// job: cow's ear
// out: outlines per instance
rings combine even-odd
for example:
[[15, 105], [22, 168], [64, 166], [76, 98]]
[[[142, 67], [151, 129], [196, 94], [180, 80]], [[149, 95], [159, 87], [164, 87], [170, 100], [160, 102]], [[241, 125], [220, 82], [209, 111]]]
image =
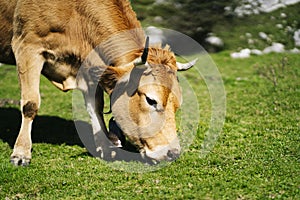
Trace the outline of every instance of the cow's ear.
[[102, 88], [109, 94], [112, 92], [115, 86], [118, 81], [123, 75], [125, 72], [126, 71], [122, 69], [117, 67], [112, 67], [110, 66], [105, 69], [105, 70], [100, 76], [99, 82]]

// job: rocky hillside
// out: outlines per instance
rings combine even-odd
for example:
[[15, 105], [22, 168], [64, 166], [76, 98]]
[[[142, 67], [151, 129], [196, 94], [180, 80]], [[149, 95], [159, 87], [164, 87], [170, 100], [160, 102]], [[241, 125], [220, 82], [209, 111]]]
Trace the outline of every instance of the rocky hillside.
[[[271, 11], [272, 5], [268, 8], [267, 12], [262, 12], [241, 17], [236, 17], [228, 21], [224, 20], [223, 23], [217, 23], [214, 27], [212, 31], [213, 32], [224, 41], [224, 49], [235, 50], [239, 50], [244, 48], [264, 50], [264, 49], [277, 43], [282, 45], [285, 50], [293, 50], [298, 51], [294, 48], [300, 48], [300, 3], [287, 6], [283, 6], [278, 9]], [[278, 4], [277, 7], [278, 7], [282, 4]]]
[[190, 36], [202, 44], [208, 51], [216, 51], [225, 50], [238, 51], [247, 48], [263, 51], [267, 47], [278, 44], [286, 50], [298, 50], [294, 48], [300, 48], [300, 0], [246, 0], [238, 1], [232, 0], [228, 1], [222, 0], [162, 0], [145, 0], [143, 1], [132, 1], [132, 4], [144, 26], [153, 26], [168, 28], [182, 32]]

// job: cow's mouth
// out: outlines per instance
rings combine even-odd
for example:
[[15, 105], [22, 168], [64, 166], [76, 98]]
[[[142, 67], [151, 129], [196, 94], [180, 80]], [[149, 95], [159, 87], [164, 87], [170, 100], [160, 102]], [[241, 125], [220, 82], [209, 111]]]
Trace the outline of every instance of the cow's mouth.
[[119, 147], [127, 151], [136, 153], [140, 152], [143, 158], [152, 160], [153, 162], [157, 164], [161, 161], [173, 161], [179, 158], [180, 154], [180, 148], [179, 146], [175, 148], [170, 148], [170, 145], [160, 146], [156, 147], [155, 149], [151, 149], [149, 148], [144, 140], [140, 140], [139, 144], [135, 144], [126, 140], [126, 137], [124, 133], [119, 127], [113, 117], [112, 117], [109, 122], [109, 132], [108, 137], [113, 144], [117, 147]]
[[165, 147], [162, 147], [161, 149], [154, 151], [147, 151], [146, 149], [146, 155], [150, 158], [157, 161], [170, 161], [170, 162], [175, 160], [179, 158], [180, 154], [180, 150], [178, 149], [169, 149]]

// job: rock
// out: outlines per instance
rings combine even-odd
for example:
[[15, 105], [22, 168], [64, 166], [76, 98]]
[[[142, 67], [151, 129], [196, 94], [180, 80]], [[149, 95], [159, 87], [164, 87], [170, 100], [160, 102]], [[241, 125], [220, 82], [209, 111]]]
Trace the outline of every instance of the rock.
[[251, 50], [249, 49], [244, 49], [239, 52], [235, 52], [230, 54], [232, 58], [246, 58], [250, 57]]
[[251, 45], [255, 43], [255, 41], [254, 40], [250, 38], [251, 39], [247, 39], [249, 40], [247, 41], [249, 45]]
[[268, 47], [266, 47], [263, 51], [263, 53], [272, 53], [270, 52], [280, 53], [285, 52], [285, 48], [283, 44], [279, 43], [272, 43], [272, 45]]
[[[254, 14], [258, 14], [262, 12], [271, 12], [280, 8], [285, 7], [288, 5], [296, 4], [296, 3], [300, 2], [300, 0], [243, 0], [233, 11], [231, 7], [226, 7], [226, 11], [228, 12], [232, 12], [237, 15], [239, 17], [241, 17]], [[282, 18], [286, 18], [288, 16], [284, 13], [281, 13], [280, 17]]]
[[294, 32], [294, 36], [293, 37], [295, 42], [295, 46], [300, 46], [300, 29]]
[[299, 54], [300, 52], [300, 50], [298, 48], [294, 48], [289, 51], [290, 53]]
[[281, 13], [280, 16], [282, 18], [286, 18], [288, 16], [284, 13]]
[[259, 32], [259, 37], [264, 40], [269, 40], [269, 38], [267, 34], [263, 32]]
[[161, 5], [166, 3], [168, 1], [164, 0], [157, 0], [153, 3], [156, 5]]
[[283, 27], [283, 25], [281, 24], [276, 24], [276, 26], [278, 29], [282, 29]]
[[158, 28], [153, 26], [150, 26], [146, 28], [146, 33], [150, 38], [150, 40], [149, 40], [151, 44], [155, 44], [162, 43], [165, 39], [165, 37], [162, 30]]
[[154, 17], [153, 21], [154, 19], [154, 22], [158, 23], [162, 23], [163, 21], [163, 17], [159, 16], [155, 16], [157, 17]]
[[218, 47], [223, 47], [224, 45], [224, 43], [221, 38], [220, 38], [216, 36], [210, 36], [205, 39], [205, 40], [208, 44]]
[[205, 49], [209, 52], [218, 52], [222, 50], [224, 46], [224, 43], [222, 39], [218, 37], [213, 35], [214, 34], [210, 34], [210, 36], [208, 36], [205, 40]]
[[252, 34], [247, 32], [245, 35], [246, 37], [251, 38], [252, 36]]
[[251, 52], [251, 54], [257, 55], [261, 55], [264, 53], [260, 50], [256, 49], [252, 49]]

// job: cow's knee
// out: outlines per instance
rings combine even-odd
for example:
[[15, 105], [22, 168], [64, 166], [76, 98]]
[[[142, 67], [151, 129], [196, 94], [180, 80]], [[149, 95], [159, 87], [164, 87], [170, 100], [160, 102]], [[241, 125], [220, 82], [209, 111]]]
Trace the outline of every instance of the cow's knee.
[[23, 104], [22, 110], [24, 117], [26, 118], [35, 119], [33, 118], [37, 115], [38, 109], [38, 104], [32, 101], [28, 101], [24, 106]]

